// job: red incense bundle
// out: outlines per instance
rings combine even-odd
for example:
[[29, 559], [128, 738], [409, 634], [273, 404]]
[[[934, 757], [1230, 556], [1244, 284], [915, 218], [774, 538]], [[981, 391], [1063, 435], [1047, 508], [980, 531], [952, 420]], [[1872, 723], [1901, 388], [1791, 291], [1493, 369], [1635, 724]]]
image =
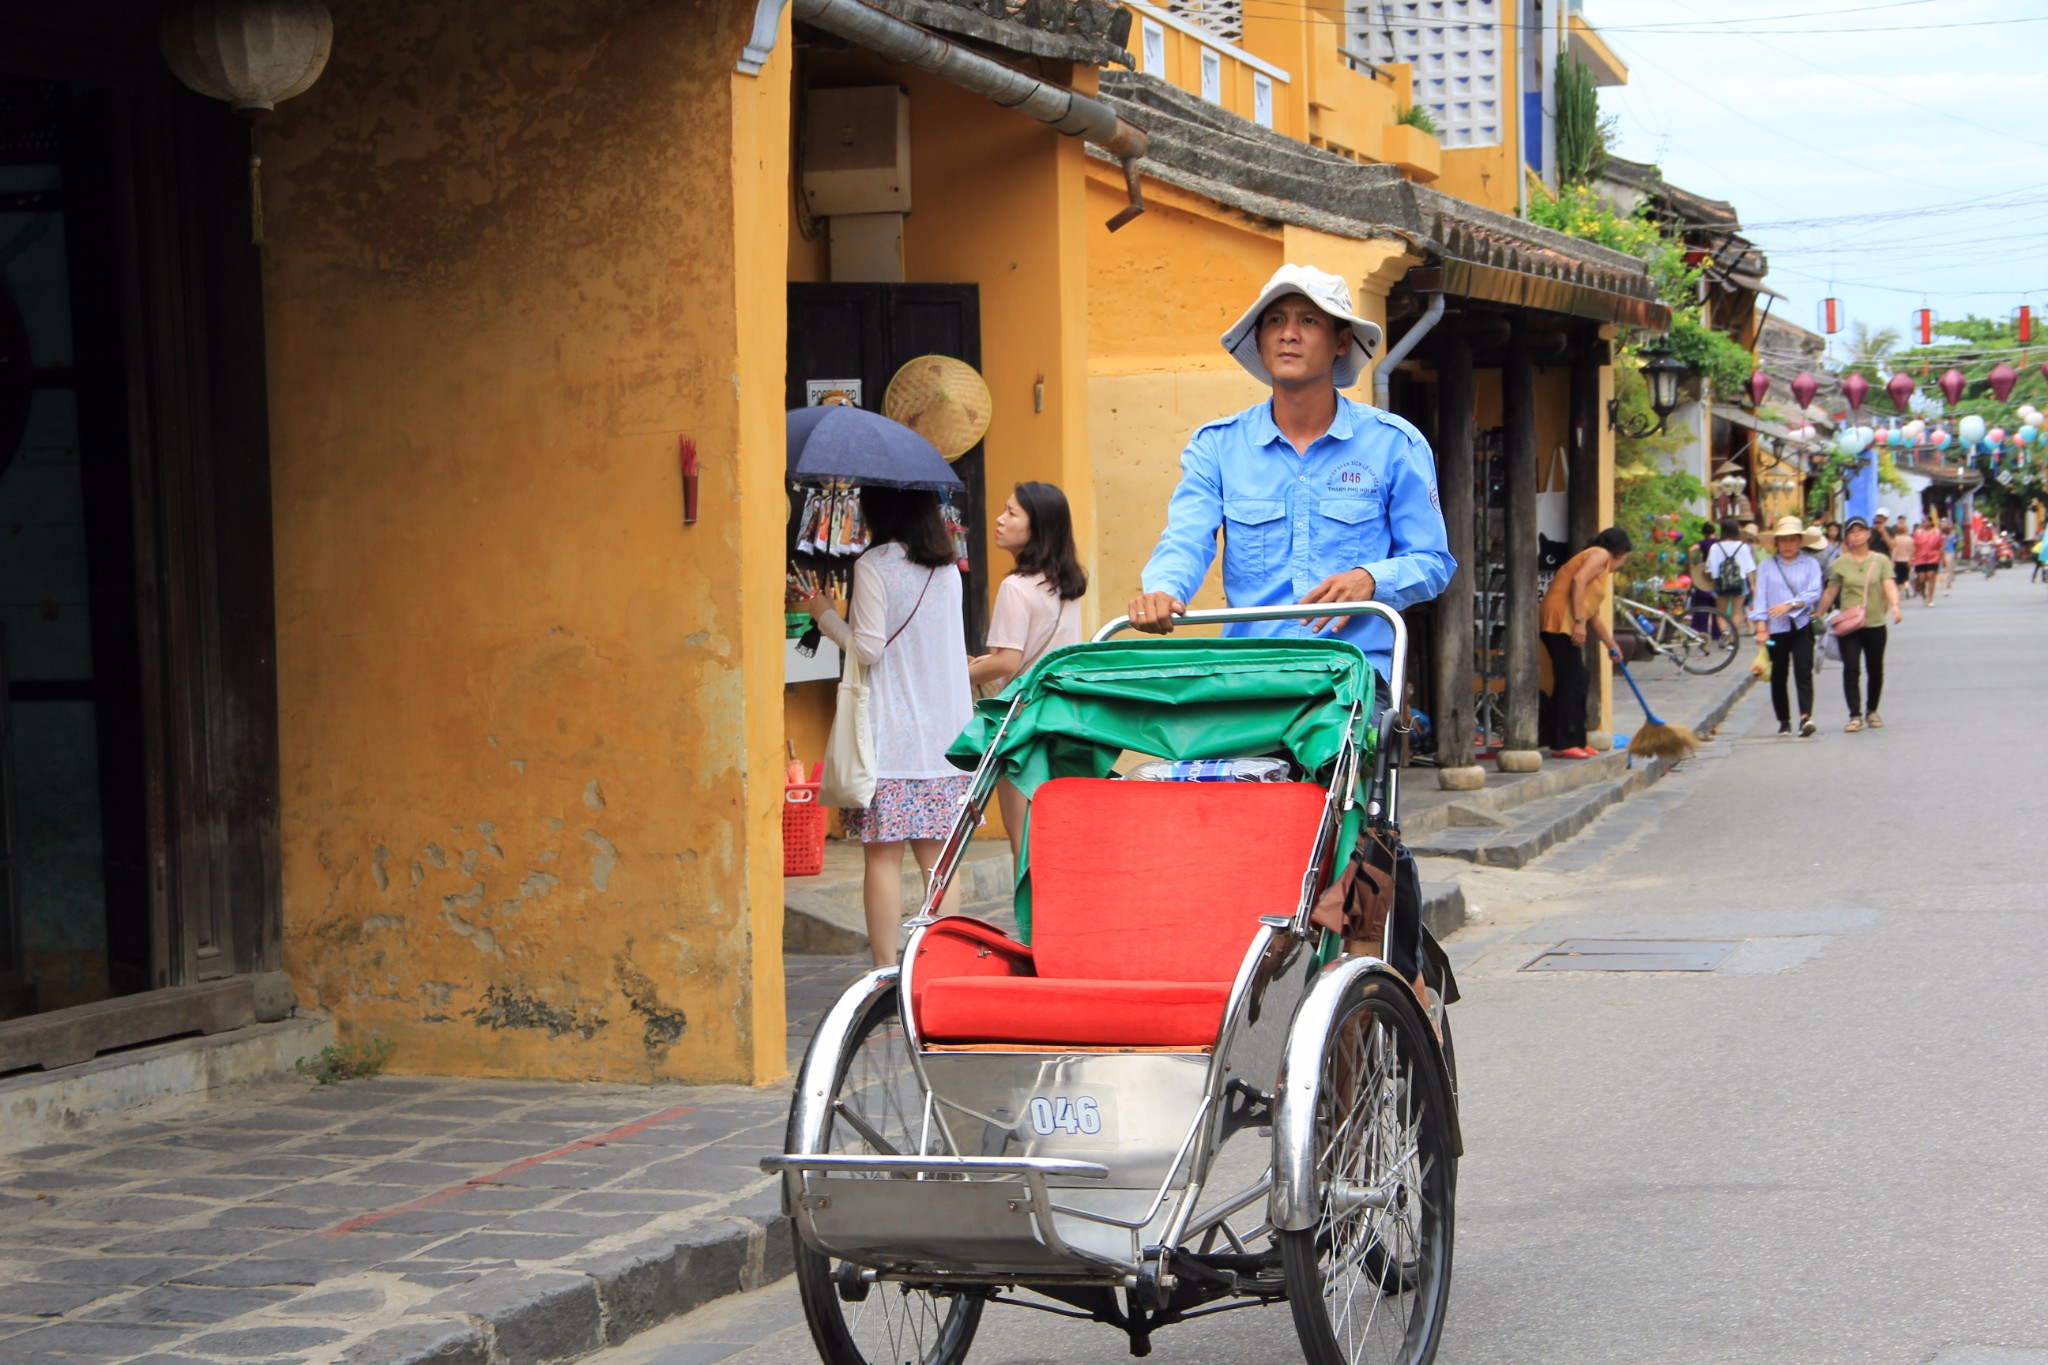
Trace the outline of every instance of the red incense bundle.
[[684, 497], [684, 517], [686, 525], [694, 525], [698, 519], [699, 462], [694, 438], [684, 435], [679, 438], [679, 451]]

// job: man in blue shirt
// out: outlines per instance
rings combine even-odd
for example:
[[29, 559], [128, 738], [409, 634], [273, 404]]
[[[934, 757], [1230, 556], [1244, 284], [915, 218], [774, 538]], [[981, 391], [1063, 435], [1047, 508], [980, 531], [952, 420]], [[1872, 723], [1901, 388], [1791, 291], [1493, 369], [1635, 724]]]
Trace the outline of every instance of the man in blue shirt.
[[[1208, 571], [1223, 531], [1223, 588], [1232, 607], [1374, 599], [1396, 609], [1435, 598], [1455, 572], [1439, 503], [1432, 452], [1417, 430], [1398, 417], [1341, 396], [1337, 390], [1355, 383], [1382, 340], [1381, 327], [1354, 314], [1344, 280], [1311, 267], [1287, 264], [1272, 277], [1254, 304], [1220, 340], [1245, 370], [1272, 387], [1271, 399], [1198, 429], [1182, 455], [1182, 477], [1169, 502], [1167, 524], [1127, 611], [1136, 629], [1167, 634]], [[1373, 616], [1336, 621], [1335, 635], [1358, 644], [1385, 680], [1391, 672], [1391, 627]], [[1227, 635], [1296, 636], [1320, 632], [1331, 617], [1233, 624]]]

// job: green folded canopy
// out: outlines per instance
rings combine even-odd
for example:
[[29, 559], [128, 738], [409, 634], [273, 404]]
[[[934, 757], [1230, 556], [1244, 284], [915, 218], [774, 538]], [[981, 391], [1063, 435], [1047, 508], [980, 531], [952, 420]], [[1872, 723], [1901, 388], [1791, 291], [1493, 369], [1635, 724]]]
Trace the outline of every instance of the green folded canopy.
[[1316, 780], [1326, 780], [1354, 703], [1360, 703], [1358, 743], [1371, 755], [1374, 671], [1359, 648], [1347, 642], [1327, 639], [1191, 638], [1085, 643], [1049, 653], [996, 697], [977, 702], [974, 718], [949, 750], [949, 760], [966, 771], [975, 769], [1019, 696], [1026, 703], [1001, 739], [1001, 773], [1028, 797], [1043, 781], [1062, 776], [1107, 776], [1123, 750], [1170, 759], [1288, 757]]
[[[1358, 746], [1367, 764], [1376, 750], [1377, 732], [1373, 728], [1375, 671], [1357, 646], [1333, 639], [1187, 638], [1109, 641], [1076, 645], [1048, 654], [996, 697], [977, 702], [973, 719], [948, 751], [949, 761], [974, 771], [1001, 730], [997, 771], [1029, 798], [1044, 781], [1066, 776], [1107, 777], [1125, 750], [1167, 759], [1285, 757], [1316, 781], [1328, 783], [1356, 703]], [[1019, 861], [1015, 907], [1023, 942], [1030, 939], [1028, 819], [1024, 854]], [[1362, 804], [1346, 815], [1339, 848], [1350, 848], [1363, 814]], [[1025, 701], [1004, 731], [1005, 719], [1020, 696]]]

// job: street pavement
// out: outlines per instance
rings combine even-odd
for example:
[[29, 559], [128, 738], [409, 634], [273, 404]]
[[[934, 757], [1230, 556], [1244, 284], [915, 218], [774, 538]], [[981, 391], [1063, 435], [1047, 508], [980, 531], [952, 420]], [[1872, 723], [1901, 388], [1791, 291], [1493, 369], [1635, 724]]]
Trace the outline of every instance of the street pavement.
[[[1895, 631], [1884, 731], [1842, 735], [1838, 671], [1823, 675], [1820, 738], [1778, 740], [1754, 688], [1706, 751], [1519, 871], [1433, 859], [1426, 878], [1460, 878], [1476, 918], [1450, 942], [1467, 993], [1456, 1009], [1467, 1134], [1447, 1361], [1939, 1361], [1943, 1365], [2048, 1365], [2048, 1208], [2033, 1169], [2043, 1148], [2042, 908], [2030, 852], [2048, 800], [2032, 771], [2048, 748], [2038, 679], [2048, 675], [2048, 592], [2010, 574], [1966, 581]], [[186, 1115], [0, 1156], [0, 1362], [523, 1363], [586, 1356], [611, 1365], [815, 1360], [787, 1272], [789, 1236], [757, 1156], [779, 1149], [788, 1089], [611, 1086], [385, 1077], [321, 1089], [300, 1080], [238, 1091]], [[1592, 936], [1724, 939], [1736, 946], [1719, 971], [1695, 975], [1520, 971], [1561, 938]], [[1002, 1362], [1127, 1359], [1123, 1339], [1104, 1328], [1000, 1308], [987, 1314], [973, 1359]], [[1161, 1359], [1298, 1360], [1286, 1309], [1249, 1311], [1160, 1333]], [[857, 960], [789, 958], [792, 1062]], [[1653, 704], [1673, 717], [1697, 714], [1730, 680], [1666, 678], [1652, 665]]]
[[[2048, 1047], [2048, 897], [2041, 888], [2040, 832], [2048, 822], [2048, 591], [2012, 573], [1969, 579], [1892, 630], [1882, 729], [1847, 735], [1839, 669], [1823, 674], [1814, 739], [1778, 738], [1764, 688], [1753, 688], [1700, 756], [1522, 870], [1458, 867], [1476, 918], [1451, 944], [1465, 997], [1456, 1007], [1467, 1154], [1461, 1164], [1451, 1316], [1439, 1360], [1475, 1362], [2048, 1365]], [[595, 1358], [607, 1365], [780, 1365], [817, 1359], [786, 1281], [712, 1305]], [[987, 1312], [969, 1359], [991, 1365], [1128, 1360], [1124, 1339], [1105, 1327], [1001, 1307]], [[1286, 1309], [1255, 1309], [1160, 1331], [1153, 1359], [1279, 1363], [1301, 1358]], [[1524, 971], [1547, 948], [1588, 937], [1728, 944], [1722, 965], [1708, 972]]]

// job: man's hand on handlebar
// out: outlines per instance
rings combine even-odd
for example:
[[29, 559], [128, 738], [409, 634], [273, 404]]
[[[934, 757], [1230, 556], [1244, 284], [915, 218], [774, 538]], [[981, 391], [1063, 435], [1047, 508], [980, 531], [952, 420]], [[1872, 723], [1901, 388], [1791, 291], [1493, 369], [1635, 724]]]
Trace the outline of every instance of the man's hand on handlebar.
[[1155, 634], [1170, 634], [1175, 628], [1175, 617], [1186, 612], [1186, 604], [1167, 592], [1151, 592], [1141, 594], [1131, 600], [1126, 612], [1134, 629]]
[[[1371, 601], [1376, 590], [1376, 583], [1371, 573], [1363, 568], [1355, 568], [1326, 578], [1299, 601], [1304, 605], [1322, 602]], [[1303, 618], [1312, 634], [1320, 633], [1325, 625], [1330, 624], [1338, 618], [1324, 617], [1311, 620]]]

